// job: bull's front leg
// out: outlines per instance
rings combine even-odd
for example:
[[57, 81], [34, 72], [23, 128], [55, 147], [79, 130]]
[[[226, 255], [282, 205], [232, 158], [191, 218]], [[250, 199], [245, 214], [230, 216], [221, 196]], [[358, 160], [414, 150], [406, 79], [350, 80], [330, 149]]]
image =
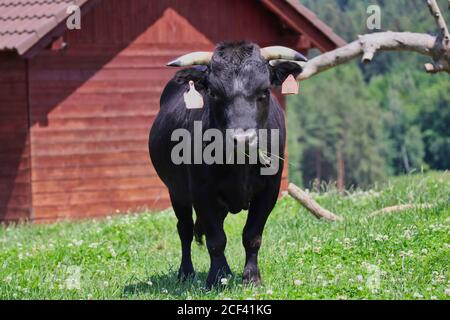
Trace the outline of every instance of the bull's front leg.
[[208, 288], [210, 288], [215, 285], [219, 283], [222, 278], [226, 277], [232, 273], [226, 259], [224, 251], [227, 243], [226, 235], [223, 228], [223, 218], [221, 221], [217, 221], [216, 225], [211, 225], [211, 228], [207, 231], [205, 231], [206, 239], [207, 246], [211, 261], [210, 268], [208, 275], [206, 284]]
[[262, 241], [262, 235], [267, 219], [273, 208], [276, 202], [276, 196], [266, 196], [271, 193], [265, 193], [263, 192], [253, 200], [250, 206], [246, 223], [243, 232], [243, 244], [246, 254], [245, 264], [243, 274], [243, 280], [244, 284], [252, 284], [257, 286], [262, 283], [260, 272], [258, 266], [258, 254]]
[[210, 257], [210, 269], [208, 273], [206, 284], [207, 288], [211, 288], [215, 285], [219, 284], [221, 279], [231, 274], [231, 271], [225, 256], [225, 249], [227, 241], [226, 235], [224, 231], [223, 224], [227, 213], [224, 210], [217, 206], [203, 206], [195, 206], [195, 210], [204, 230], [206, 239], [206, 243]]
[[191, 244], [193, 240], [193, 229], [194, 225], [192, 215], [192, 205], [188, 203], [182, 203], [171, 197], [172, 201], [173, 208], [178, 220], [177, 224], [177, 228], [179, 235], [181, 243], [182, 255], [181, 264], [178, 273], [178, 278], [182, 281], [194, 275], [195, 273], [191, 257]]

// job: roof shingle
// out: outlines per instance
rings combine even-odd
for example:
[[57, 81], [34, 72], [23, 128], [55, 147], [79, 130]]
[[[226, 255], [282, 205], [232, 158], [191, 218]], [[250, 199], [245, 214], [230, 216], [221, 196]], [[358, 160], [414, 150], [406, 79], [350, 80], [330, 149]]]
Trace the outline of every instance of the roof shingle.
[[0, 50], [15, 50], [22, 55], [48, 33], [54, 29], [58, 24], [68, 17], [67, 10], [69, 6], [74, 4], [81, 7], [87, 0], [0, 0]]

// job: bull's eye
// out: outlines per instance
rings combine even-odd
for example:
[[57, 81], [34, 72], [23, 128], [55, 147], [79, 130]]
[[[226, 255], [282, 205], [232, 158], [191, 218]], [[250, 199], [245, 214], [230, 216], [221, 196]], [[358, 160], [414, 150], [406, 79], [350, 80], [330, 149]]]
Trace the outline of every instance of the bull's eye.
[[267, 99], [270, 95], [270, 93], [269, 89], [264, 90], [262, 93], [260, 93], [257, 98], [257, 99], [261, 101], [263, 101]]
[[217, 94], [210, 89], [208, 87], [208, 94], [211, 98], [216, 100], [220, 98], [219, 97], [218, 94]]

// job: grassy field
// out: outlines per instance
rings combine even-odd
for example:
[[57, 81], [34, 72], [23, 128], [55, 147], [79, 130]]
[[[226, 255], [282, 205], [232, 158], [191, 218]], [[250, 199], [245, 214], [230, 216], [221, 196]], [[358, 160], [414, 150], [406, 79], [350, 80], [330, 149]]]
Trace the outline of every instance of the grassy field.
[[[366, 192], [356, 191], [343, 196], [331, 190], [314, 196], [323, 206], [345, 217], [345, 222], [333, 223], [317, 220], [288, 196], [279, 201], [266, 226], [260, 257], [260, 266], [265, 286], [257, 288], [241, 286], [244, 251], [240, 240], [246, 213], [230, 216], [225, 220], [228, 239], [227, 256], [234, 275], [223, 290], [206, 291], [203, 287], [209, 262], [206, 247], [193, 245], [194, 264], [198, 274], [192, 281], [180, 284], [176, 279], [176, 272], [179, 265], [180, 249], [173, 212], [132, 214], [104, 219], [79, 222], [62, 222], [49, 225], [23, 225], [0, 228], [0, 299], [317, 299], [450, 299], [449, 265], [450, 259], [450, 174], [441, 172], [393, 179], [388, 183]], [[382, 207], [405, 203], [434, 203], [433, 209], [413, 210], [370, 218], [367, 214]]]

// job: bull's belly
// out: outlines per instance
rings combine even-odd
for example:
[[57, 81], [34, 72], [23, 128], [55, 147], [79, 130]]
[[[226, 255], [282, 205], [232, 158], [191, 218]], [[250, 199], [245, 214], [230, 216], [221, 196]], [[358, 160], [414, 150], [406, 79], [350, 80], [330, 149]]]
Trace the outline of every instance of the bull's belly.
[[223, 205], [225, 205], [228, 211], [233, 214], [236, 214], [244, 210], [248, 210], [249, 208], [251, 199], [249, 199], [249, 195], [237, 192], [235, 192], [231, 195], [221, 195], [220, 197], [220, 201], [221, 201]]
[[219, 200], [227, 207], [228, 211], [234, 214], [241, 212], [243, 210], [248, 210], [252, 199], [255, 193], [256, 187], [260, 184], [252, 179], [246, 181], [243, 179], [240, 181], [233, 181], [229, 183], [224, 183], [222, 188], [219, 189]]

